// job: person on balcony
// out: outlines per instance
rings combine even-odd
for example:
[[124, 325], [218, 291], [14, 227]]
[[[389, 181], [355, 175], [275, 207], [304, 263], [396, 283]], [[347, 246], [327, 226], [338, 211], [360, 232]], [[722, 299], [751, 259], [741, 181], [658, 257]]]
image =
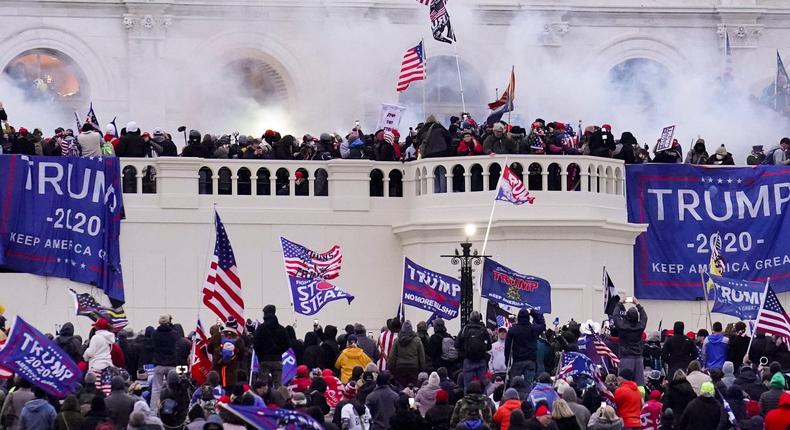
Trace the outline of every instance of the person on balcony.
[[484, 140], [483, 147], [483, 152], [488, 155], [505, 154], [515, 154], [517, 151], [517, 147], [511, 139], [505, 135], [505, 127], [503, 123], [497, 121], [492, 128], [492, 133]]
[[448, 155], [448, 152], [451, 147], [451, 136], [448, 130], [436, 120], [435, 115], [429, 115], [423, 125], [419, 130], [416, 137], [416, 141], [419, 149], [419, 154], [421, 158], [429, 158], [444, 157]]
[[207, 158], [209, 154], [208, 150], [201, 142], [201, 135], [199, 131], [195, 130], [190, 130], [189, 136], [187, 144], [182, 151], [181, 157]]
[[716, 151], [714, 155], [710, 157], [707, 164], [712, 165], [735, 165], [734, 160], [732, 154], [728, 152], [724, 144], [722, 144]]
[[456, 154], [459, 156], [483, 155], [483, 146], [479, 141], [474, 135], [471, 129], [465, 129], [462, 134], [462, 139], [458, 143], [456, 150]]
[[638, 161], [635, 152], [638, 147], [638, 142], [631, 132], [624, 132], [621, 136], [620, 142], [617, 146], [617, 150], [613, 158], [623, 160], [625, 164], [634, 164]]
[[143, 158], [147, 156], [147, 144], [143, 141], [140, 130], [136, 122], [130, 121], [125, 128], [126, 132], [120, 139], [116, 154], [119, 157]]
[[705, 144], [705, 139], [699, 138], [696, 142], [693, 148], [687, 153], [684, 163], [686, 164], [699, 165], [703, 165], [708, 164], [709, 156]]

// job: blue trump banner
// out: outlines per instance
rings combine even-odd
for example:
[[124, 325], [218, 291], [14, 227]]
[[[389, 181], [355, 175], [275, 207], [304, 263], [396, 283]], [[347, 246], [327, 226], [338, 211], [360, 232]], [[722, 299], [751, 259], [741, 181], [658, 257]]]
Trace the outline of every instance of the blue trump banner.
[[282, 354], [282, 371], [281, 384], [286, 385], [296, 376], [297, 368], [297, 363], [295, 355], [294, 350], [290, 348]]
[[295, 313], [296, 312], [303, 315], [313, 315], [322, 309], [325, 304], [335, 300], [346, 299], [350, 305], [354, 296], [338, 288], [334, 285], [321, 278], [301, 278], [288, 276], [290, 285]]
[[521, 274], [500, 264], [490, 258], [486, 258], [483, 266], [481, 291], [482, 297], [495, 302], [518, 308], [531, 308], [542, 313], [551, 313], [551, 286], [547, 280], [533, 276]]
[[75, 392], [79, 387], [82, 380], [82, 373], [77, 365], [62, 349], [33, 327], [17, 316], [13, 325], [8, 339], [0, 352], [0, 364], [42, 389], [49, 394], [58, 398], [63, 398]]
[[404, 304], [433, 312], [432, 318], [439, 317], [448, 320], [456, 318], [459, 313], [461, 289], [459, 281], [455, 278], [432, 271], [418, 265], [409, 259], [405, 257], [403, 283], [403, 293], [402, 300]]
[[576, 352], [564, 352], [562, 355], [561, 366], [557, 377], [563, 377], [581, 375], [592, 377], [592, 362], [590, 358], [583, 354]]
[[753, 282], [734, 279], [714, 275], [704, 274], [707, 283], [708, 278], [712, 283], [713, 287], [708, 294], [708, 299], [713, 301], [713, 306], [710, 312], [720, 313], [734, 316], [742, 320], [756, 320], [758, 315], [764, 294], [766, 282]]
[[641, 299], [692, 300], [704, 296], [699, 274], [707, 271], [710, 260], [712, 242], [720, 235], [724, 272], [728, 277], [764, 282], [769, 276], [778, 291], [790, 291], [790, 242], [781, 238], [790, 237], [790, 223], [787, 216], [790, 199], [790, 168], [774, 166], [757, 166], [753, 168], [713, 168], [681, 164], [643, 164], [627, 166], [627, 197], [629, 222], [648, 224], [647, 231], [638, 236], [634, 249], [635, 295]]
[[125, 301], [120, 258], [119, 238], [122, 207], [120, 164], [117, 158], [37, 157], [11, 155], [0, 157], [0, 252], [0, 265], [12, 270], [40, 275], [67, 278], [77, 282], [94, 285], [103, 290], [117, 307]]

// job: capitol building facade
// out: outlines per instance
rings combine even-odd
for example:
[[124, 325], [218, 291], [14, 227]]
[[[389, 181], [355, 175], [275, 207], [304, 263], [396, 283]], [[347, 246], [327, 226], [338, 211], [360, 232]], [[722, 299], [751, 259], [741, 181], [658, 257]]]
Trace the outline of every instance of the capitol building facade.
[[[116, 116], [121, 126], [132, 119], [146, 129], [160, 126], [172, 131], [181, 125], [211, 133], [240, 132], [260, 135], [267, 127], [315, 133], [352, 127], [356, 119], [372, 128], [381, 102], [397, 102], [421, 111], [422, 92], [397, 94], [394, 89], [403, 50], [425, 38], [428, 63], [425, 110], [443, 115], [460, 113], [459, 71], [468, 112], [481, 116], [514, 64], [523, 84], [518, 91], [522, 120], [542, 115], [538, 103], [528, 103], [531, 88], [556, 86], [557, 93], [534, 98], [559, 104], [586, 89], [529, 80], [531, 63], [536, 71], [551, 61], [572, 78], [628, 73], [634, 62], [651, 65], [663, 78], [676, 79], [720, 63], [725, 34], [731, 39], [735, 71], [748, 78], [739, 85], [757, 94], [775, 74], [775, 51], [790, 48], [790, 4], [782, 0], [530, 0], [450, 1], [447, 6], [459, 41], [453, 46], [432, 41], [427, 8], [416, 1], [254, 0], [1, 0], [0, 5], [0, 67], [11, 93], [0, 94], [12, 124], [23, 122], [48, 127], [61, 115], [73, 123], [73, 111], [83, 112], [91, 101], [103, 123]], [[404, 256], [435, 270], [456, 276], [458, 268], [440, 255], [452, 253], [465, 238], [464, 225], [471, 223], [478, 227], [472, 246], [480, 250], [494, 195], [495, 179], [507, 161], [541, 172], [532, 191], [536, 205], [497, 207], [486, 252], [508, 267], [550, 280], [553, 290], [551, 319], [603, 319], [601, 275], [605, 266], [623, 295], [633, 294], [633, 241], [647, 226], [627, 222], [625, 169], [621, 161], [578, 156], [521, 156], [432, 159], [403, 164], [349, 160], [315, 161], [159, 159], [122, 160], [127, 179], [121, 245], [129, 317], [135, 330], [154, 323], [159, 314], [168, 313], [189, 326], [198, 313], [211, 322], [210, 313], [198, 303], [213, 243], [213, 209], [220, 211], [236, 254], [249, 319], [260, 319], [262, 306], [275, 303], [284, 323], [296, 323], [300, 333], [311, 328], [313, 319], [341, 325], [357, 321], [377, 330], [396, 311], [400, 297]], [[335, 284], [356, 296], [350, 307], [341, 301], [330, 303], [316, 318], [293, 314], [278, 240], [282, 236], [321, 252], [337, 244], [343, 249], [343, 269]], [[71, 319], [87, 331], [87, 319], [76, 319], [68, 286], [86, 292], [90, 288], [61, 279], [1, 273], [0, 288], [3, 304], [42, 328]], [[690, 327], [704, 326], [704, 302], [646, 301], [650, 331], [680, 319]], [[549, 169], [561, 172], [562, 190], [566, 190], [569, 165], [581, 167], [581, 188], [577, 191], [548, 190]], [[293, 182], [298, 168], [308, 171], [309, 195], [295, 196]], [[42, 109], [15, 108], [6, 94], [26, 100]], [[423, 320], [428, 313], [408, 307], [407, 319]], [[275, 188], [290, 182], [290, 195], [276, 195]], [[316, 193], [317, 181], [327, 180], [328, 193]], [[157, 173], [153, 182], [144, 173], [152, 166]]]

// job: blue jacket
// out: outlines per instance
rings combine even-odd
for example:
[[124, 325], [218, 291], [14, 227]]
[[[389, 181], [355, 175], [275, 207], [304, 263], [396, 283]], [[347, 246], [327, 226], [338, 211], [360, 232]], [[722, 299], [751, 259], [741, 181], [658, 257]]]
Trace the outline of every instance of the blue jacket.
[[705, 339], [703, 349], [704, 364], [706, 368], [716, 368], [721, 369], [727, 358], [728, 339], [722, 333], [713, 333]]
[[45, 399], [33, 399], [25, 404], [20, 415], [20, 430], [52, 430], [56, 415], [56, 412], [53, 406]]

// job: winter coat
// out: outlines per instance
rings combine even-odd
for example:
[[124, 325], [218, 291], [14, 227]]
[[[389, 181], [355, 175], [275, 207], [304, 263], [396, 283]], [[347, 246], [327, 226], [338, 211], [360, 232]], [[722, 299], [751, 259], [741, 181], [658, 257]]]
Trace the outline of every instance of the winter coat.
[[[613, 317], [615, 326], [617, 327], [619, 334], [619, 353], [620, 357], [642, 357], [643, 351], [643, 342], [641, 336], [647, 324], [648, 318], [644, 308], [640, 305], [635, 305], [639, 316], [638, 321], [628, 321], [625, 315], [625, 306], [620, 302], [615, 310]], [[626, 422], [625, 426], [630, 427]]]
[[637, 387], [636, 383], [632, 381], [624, 381], [618, 389], [614, 392], [614, 396], [618, 414], [623, 420], [624, 426], [629, 428], [636, 427], [640, 427], [640, 418], [642, 406], [642, 396]]
[[588, 430], [622, 430], [623, 426], [623, 420], [619, 417], [617, 417], [613, 420], [609, 420], [602, 417], [597, 413], [592, 415], [587, 425]]
[[45, 399], [33, 399], [26, 403], [22, 410], [20, 417], [20, 430], [49, 430], [53, 428], [54, 422], [57, 414], [53, 406]]
[[734, 384], [741, 388], [745, 392], [751, 400], [759, 400], [762, 394], [768, 390], [766, 386], [762, 384], [762, 382], [753, 369], [748, 367], [745, 367], [740, 370], [740, 374], [736, 378]]
[[480, 412], [481, 416], [486, 423], [492, 422], [492, 416], [487, 397], [481, 394], [476, 394], [470, 393], [465, 395], [462, 399], [458, 401], [455, 405], [450, 423], [451, 426], [455, 426], [468, 416], [468, 411], [470, 407], [476, 407]]
[[781, 397], [784, 392], [781, 388], [771, 387], [771, 389], [767, 391], [760, 396], [759, 402], [761, 413], [764, 416], [770, 411], [777, 408]]
[[281, 361], [283, 353], [287, 351], [289, 343], [288, 335], [285, 329], [278, 321], [276, 315], [264, 315], [264, 321], [256, 328], [253, 338], [253, 347], [259, 361]]
[[749, 344], [751, 340], [749, 336], [743, 335], [730, 335], [727, 347], [727, 361], [730, 361], [734, 364], [741, 364], [746, 354]]
[[62, 405], [61, 404], [61, 409], [55, 420], [55, 430], [76, 430], [80, 428], [84, 419], [84, 417], [80, 411], [79, 404], [75, 396], [67, 396]]
[[[485, 343], [485, 350], [488, 351], [491, 347], [491, 341], [486, 328], [481, 322], [474, 322], [470, 321], [461, 331], [455, 341], [456, 348], [459, 354], [459, 358], [463, 359], [467, 358], [466, 353], [469, 341], [471, 340], [473, 336], [480, 336]], [[482, 359], [488, 361], [487, 353]], [[472, 358], [476, 360], [478, 358]]]
[[506, 401], [500, 405], [493, 417], [493, 422], [497, 424], [500, 430], [508, 430], [510, 426], [510, 416], [513, 411], [521, 408], [521, 401], [517, 399], [512, 399]]
[[105, 330], [98, 330], [90, 340], [89, 345], [83, 354], [84, 358], [88, 362], [90, 370], [99, 371], [112, 366], [111, 352], [113, 344], [115, 343], [115, 335], [109, 331]]
[[727, 357], [727, 345], [730, 340], [721, 333], [712, 333], [711, 335], [705, 338], [702, 351], [703, 363], [704, 367], [721, 369]]
[[577, 395], [574, 389], [566, 389], [562, 393], [562, 397], [568, 404], [568, 405], [573, 412], [579, 425], [580, 430], [586, 430], [591, 414], [589, 410], [584, 406], [578, 403]]
[[437, 330], [435, 326], [434, 330], [434, 334], [430, 336], [426, 353], [429, 358], [434, 368], [443, 367], [451, 367], [456, 363], [449, 363], [441, 359], [442, 351], [442, 343], [443, 339], [451, 336], [445, 329], [441, 330]]
[[181, 156], [191, 158], [209, 158], [210, 153], [208, 148], [200, 142], [193, 142], [195, 143], [190, 143], [183, 148]]
[[722, 368], [724, 375], [722, 378], [722, 381], [728, 389], [733, 384], [735, 380], [734, 371], [734, 366], [733, 362], [726, 361], [723, 365]]
[[[510, 328], [507, 333], [505, 345], [505, 359], [507, 366], [513, 362], [530, 361], [537, 362], [537, 344], [539, 335], [546, 329], [545, 320], [543, 314], [522, 309], [518, 312], [517, 323]], [[534, 321], [530, 322], [530, 314], [532, 315]]]
[[79, 430], [95, 430], [98, 425], [104, 423], [109, 423], [110, 419], [105, 410], [95, 411], [91, 410], [85, 415], [85, 419], [82, 424]]
[[676, 417], [680, 416], [690, 401], [697, 397], [690, 383], [686, 380], [673, 380], [670, 381], [662, 400], [664, 410], [671, 408], [675, 414]]
[[453, 405], [445, 404], [437, 404], [428, 410], [425, 416], [426, 425], [430, 426], [431, 430], [448, 430], [450, 427], [450, 423], [454, 409]]
[[426, 416], [427, 412], [436, 404], [436, 394], [441, 388], [438, 384], [434, 385], [429, 382], [429, 383], [421, 387], [418, 391], [415, 397], [415, 403], [421, 415]]
[[143, 158], [147, 156], [149, 146], [150, 145], [144, 142], [139, 131], [132, 133], [128, 133], [120, 138], [120, 142], [116, 151], [116, 156], [121, 157], [126, 157]]
[[553, 404], [559, 397], [557, 393], [553, 388], [551, 384], [545, 383], [537, 383], [527, 397], [528, 400], [536, 409], [538, 402], [542, 401], [546, 402], [550, 411], [552, 410]]
[[455, 426], [455, 430], [491, 430], [490, 428], [484, 420], [478, 418], [476, 419], [466, 419]]
[[508, 367], [506, 363], [505, 347], [506, 341], [498, 338], [492, 345], [490, 353], [490, 359], [488, 365], [488, 369], [495, 374], [500, 373], [505, 373], [508, 371]]
[[574, 416], [569, 417], [561, 418], [554, 420], [558, 430], [580, 430], [579, 424]]
[[790, 393], [785, 392], [780, 397], [777, 408], [772, 410], [765, 415], [765, 430], [786, 430], [790, 425]]
[[666, 341], [662, 349], [662, 359], [669, 369], [668, 377], [672, 378], [676, 370], [680, 369], [685, 370], [690, 362], [698, 357], [698, 351], [692, 340], [682, 333], [682, 325], [681, 328], [679, 332], [678, 331]]
[[358, 338], [357, 344], [369, 358], [375, 362], [379, 359], [379, 352], [375, 341], [368, 336], [364, 335], [357, 334]]
[[371, 358], [366, 355], [361, 348], [355, 346], [351, 347], [348, 347], [343, 350], [336, 361], [335, 366], [340, 372], [340, 379], [343, 384], [347, 383], [351, 377], [354, 367], [358, 366], [364, 369], [368, 364], [372, 362]]
[[675, 429], [680, 430], [723, 430], [727, 428], [728, 424], [727, 418], [721, 405], [714, 397], [698, 397], [691, 401], [685, 409], [678, 422]]
[[425, 355], [423, 345], [421, 341], [413, 331], [405, 332], [401, 331], [389, 355], [387, 365], [389, 369], [394, 370], [400, 368], [404, 368], [417, 369], [421, 370], [425, 369]]
[[82, 157], [97, 157], [102, 155], [101, 151], [102, 137], [98, 132], [92, 131], [82, 132], [78, 135], [78, 140], [82, 149]]
[[426, 426], [422, 416], [416, 411], [407, 408], [407, 409], [398, 410], [390, 419], [390, 430], [424, 430]]
[[641, 430], [658, 430], [659, 428], [662, 411], [662, 405], [659, 401], [650, 399], [642, 407], [640, 416], [641, 422]]
[[437, 122], [426, 122], [420, 130], [417, 136], [417, 141], [419, 144], [419, 152], [422, 158], [444, 157], [448, 155], [448, 152], [451, 147], [451, 137], [447, 129]]
[[119, 387], [115, 386], [114, 385], [110, 395], [105, 400], [106, 409], [109, 417], [118, 429], [124, 429], [128, 425], [129, 417], [137, 400], [138, 399], [126, 393], [124, 384]]
[[395, 415], [396, 403], [399, 396], [388, 384], [383, 386], [377, 386], [375, 390], [366, 397], [366, 405], [369, 409], [372, 417], [372, 424], [369, 430], [384, 430], [390, 428], [390, 418]]
[[700, 395], [700, 390], [703, 383], [712, 381], [711, 377], [708, 375], [699, 371], [693, 371], [688, 374], [687, 377], [688, 382], [690, 383], [696, 395]]
[[517, 148], [513, 141], [504, 134], [498, 137], [492, 133], [486, 137], [483, 143], [483, 150], [484, 154], [513, 154], [517, 153]]
[[703, 145], [702, 152], [696, 152], [696, 147], [688, 152], [684, 161], [685, 164], [699, 165], [703, 165], [708, 164], [709, 156]]
[[733, 155], [729, 151], [726, 155], [722, 156], [718, 154], [715, 154], [709, 158], [707, 164], [710, 165], [735, 165]]
[[[360, 409], [355, 408], [355, 405], [348, 403], [340, 410], [340, 420], [341, 424], [339, 427], [349, 430], [366, 430], [370, 427], [371, 421], [371, 414], [367, 407], [362, 404]], [[347, 422], [347, 427], [343, 427], [343, 422]]]
[[58, 335], [54, 340], [57, 345], [62, 349], [76, 362], [83, 361], [83, 348], [80, 339], [74, 336], [74, 327], [72, 323], [68, 322], [61, 327]]
[[153, 359], [153, 364], [160, 366], [175, 366], [177, 362], [176, 357], [176, 347], [179, 337], [172, 324], [169, 323], [158, 326], [152, 335]]

